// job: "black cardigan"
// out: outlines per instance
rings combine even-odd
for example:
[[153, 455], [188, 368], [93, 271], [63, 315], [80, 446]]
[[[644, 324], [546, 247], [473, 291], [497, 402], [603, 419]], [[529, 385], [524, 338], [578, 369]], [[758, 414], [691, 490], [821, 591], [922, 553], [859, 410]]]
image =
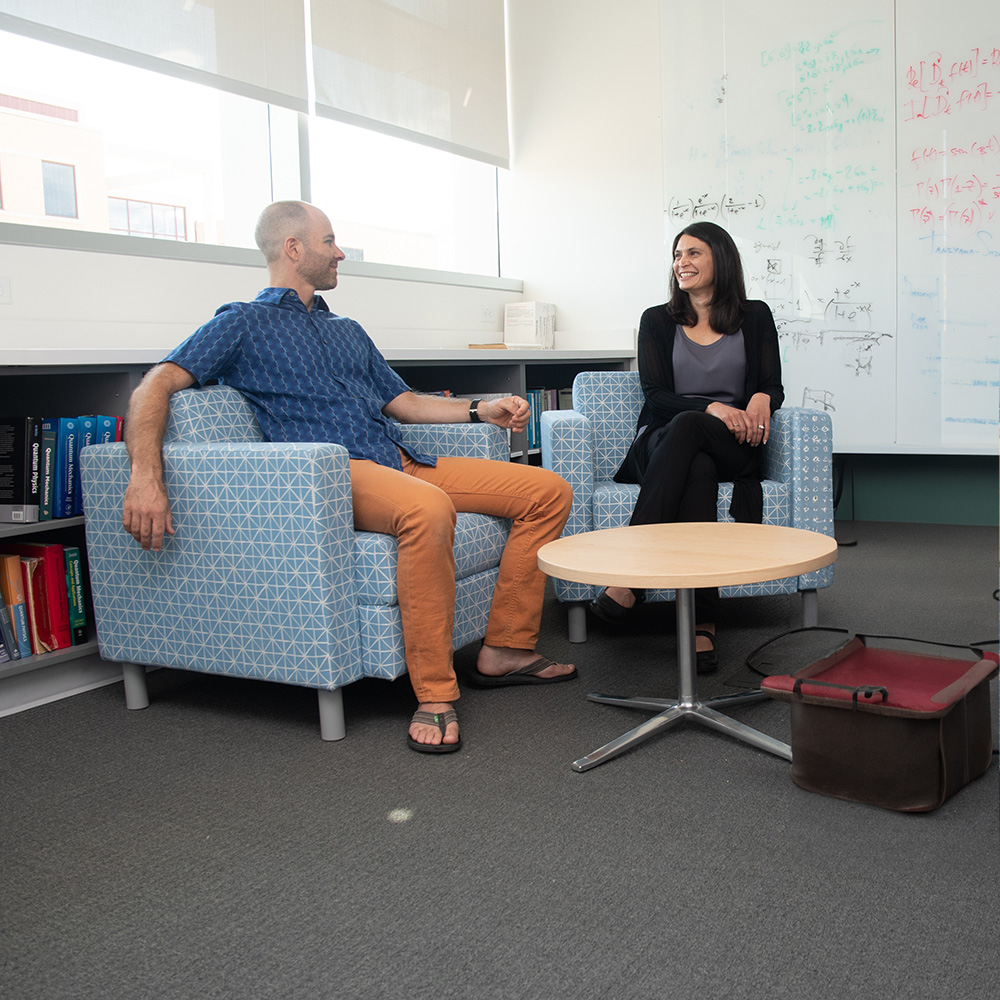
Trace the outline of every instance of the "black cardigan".
[[[677, 323], [663, 304], [647, 309], [641, 317], [638, 338], [638, 365], [644, 403], [637, 422], [636, 435], [645, 427], [647, 433], [662, 426], [679, 413], [686, 410], [706, 410], [713, 400], [699, 397], [686, 397], [674, 392], [673, 351]], [[778, 338], [772, 314], [767, 304], [759, 300], [748, 300], [741, 328], [746, 352], [746, 375], [743, 398], [733, 402], [733, 406], [743, 409], [755, 393], [762, 392], [769, 394], [772, 414], [784, 401]], [[751, 488], [752, 496], [735, 497], [737, 492], [745, 494], [746, 489], [734, 490], [734, 516], [745, 511], [750, 519], [760, 521], [756, 511], [761, 504], [759, 482], [756, 489]], [[615, 481], [625, 483], [638, 481], [633, 459], [634, 440], [628, 454], [614, 477]], [[744, 500], [750, 504], [744, 509]]]

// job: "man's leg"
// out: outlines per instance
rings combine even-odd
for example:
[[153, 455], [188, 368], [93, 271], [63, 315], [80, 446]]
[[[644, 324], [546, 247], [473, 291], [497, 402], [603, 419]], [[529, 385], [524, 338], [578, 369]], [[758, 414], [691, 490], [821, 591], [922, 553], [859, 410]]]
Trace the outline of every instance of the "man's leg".
[[[398, 543], [397, 586], [407, 666], [420, 711], [441, 714], [460, 696], [454, 672], [452, 639], [455, 597], [454, 542], [455, 507], [441, 490], [412, 476], [368, 461], [350, 460], [355, 528], [393, 535]], [[457, 722], [449, 725], [443, 739], [436, 726], [413, 723], [409, 735], [421, 743], [455, 743], [458, 738]]]
[[[482, 513], [512, 519], [512, 529], [501, 560], [484, 646], [479, 661], [480, 673], [497, 676], [535, 661], [546, 578], [538, 568], [537, 555], [540, 546], [559, 537], [567, 520], [573, 492], [564, 479], [545, 469], [518, 464], [479, 459], [440, 458], [435, 469], [413, 463], [412, 474], [439, 487], [449, 496], [457, 511]], [[546, 679], [573, 673], [572, 665], [554, 664], [541, 671], [539, 676]]]

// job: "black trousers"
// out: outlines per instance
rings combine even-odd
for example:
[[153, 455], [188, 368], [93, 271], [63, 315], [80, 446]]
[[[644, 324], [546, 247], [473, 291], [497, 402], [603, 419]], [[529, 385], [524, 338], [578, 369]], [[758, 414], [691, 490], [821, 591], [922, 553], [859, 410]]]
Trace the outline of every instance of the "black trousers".
[[[716, 521], [718, 485], [720, 481], [760, 478], [760, 449], [745, 443], [741, 445], [722, 421], [702, 411], [687, 411], [677, 415], [667, 424], [642, 436], [633, 450], [634, 468], [641, 487], [630, 524]], [[717, 588], [703, 588], [695, 592], [695, 621], [712, 622], [716, 620], [719, 598]]]

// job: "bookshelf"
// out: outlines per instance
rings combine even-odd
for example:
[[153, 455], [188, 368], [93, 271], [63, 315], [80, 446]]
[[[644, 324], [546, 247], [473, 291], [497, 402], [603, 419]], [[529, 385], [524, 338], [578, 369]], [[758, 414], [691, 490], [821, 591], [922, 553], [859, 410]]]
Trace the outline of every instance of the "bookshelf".
[[[30, 350], [0, 351], [0, 404], [6, 414], [73, 415], [88, 413], [123, 414], [132, 390], [156, 358], [146, 360], [132, 352], [89, 352], [105, 356], [87, 363], [77, 363], [65, 352]], [[99, 653], [88, 590], [88, 640], [83, 644], [0, 664], [0, 717], [122, 679], [121, 664], [105, 662]], [[84, 517], [73, 517], [26, 524], [0, 524], [0, 542], [27, 541], [49, 541], [80, 547], [86, 572], [86, 557]]]
[[[161, 351], [56, 351], [26, 348], [0, 351], [0, 399], [7, 414], [74, 415], [89, 413], [124, 414], [131, 393], [147, 370], [164, 356]], [[569, 386], [577, 373], [584, 370], [626, 370], [634, 364], [634, 351], [551, 351], [390, 349], [383, 352], [390, 364], [415, 391], [434, 391], [449, 387], [459, 396], [473, 397], [490, 393], [526, 394], [528, 388], [539, 386], [558, 389]], [[92, 626], [89, 642], [62, 650], [0, 664], [0, 716], [122, 680], [122, 665], [101, 660]], [[86, 560], [84, 518], [76, 517], [23, 525], [0, 524], [0, 541], [18, 539], [56, 541], [80, 546]], [[512, 457], [528, 460], [524, 435], [512, 436]], [[93, 622], [92, 608], [88, 608], [88, 621]]]

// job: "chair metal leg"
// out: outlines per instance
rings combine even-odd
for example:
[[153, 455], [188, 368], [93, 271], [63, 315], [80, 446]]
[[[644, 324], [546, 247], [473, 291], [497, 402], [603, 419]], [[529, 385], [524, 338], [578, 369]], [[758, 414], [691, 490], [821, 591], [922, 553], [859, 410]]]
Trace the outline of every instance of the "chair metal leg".
[[346, 734], [346, 729], [343, 708], [343, 702], [342, 689], [338, 688], [331, 690], [318, 690], [318, 701], [320, 718], [321, 736], [324, 741], [335, 741], [343, 739]]
[[586, 604], [581, 602], [571, 603], [568, 609], [568, 638], [570, 642], [577, 643], [587, 642]]
[[149, 704], [148, 688], [146, 678], [146, 669], [144, 665], [131, 663], [123, 663], [122, 667], [126, 707], [130, 710], [138, 710], [147, 708]]
[[801, 591], [802, 607], [802, 628], [808, 628], [816, 627], [818, 624], [818, 591], [815, 589]]

